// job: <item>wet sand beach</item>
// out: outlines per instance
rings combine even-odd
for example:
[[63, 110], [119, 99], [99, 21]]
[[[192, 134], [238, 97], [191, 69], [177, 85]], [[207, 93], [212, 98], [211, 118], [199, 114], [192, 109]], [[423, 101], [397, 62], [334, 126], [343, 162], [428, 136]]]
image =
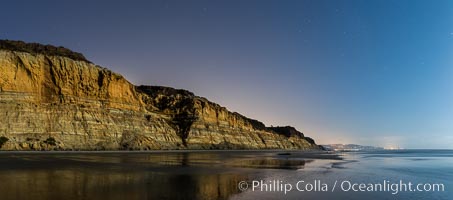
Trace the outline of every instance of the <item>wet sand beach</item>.
[[[410, 154], [346, 153], [337, 154], [316, 151], [310, 152], [288, 151], [156, 151], [154, 152], [0, 152], [0, 192], [3, 199], [162, 199], [327, 199], [331, 198], [340, 199], [381, 199], [396, 197], [387, 192], [325, 192], [321, 191], [301, 192], [294, 189], [285, 194], [281, 191], [259, 191], [260, 187], [253, 187], [253, 181], [262, 181], [267, 184], [277, 181], [295, 186], [298, 181], [303, 180], [307, 183], [315, 184], [319, 181], [331, 187], [335, 180], [376, 181], [386, 178], [391, 180], [400, 178], [406, 181], [436, 181], [446, 183], [447, 191], [451, 184], [452, 162], [451, 152], [440, 152], [424, 154]], [[436, 199], [448, 199], [452, 195], [447, 192], [420, 192], [416, 193], [399, 193], [397, 199], [406, 199], [422, 197], [439, 197]], [[238, 187], [241, 182], [245, 182], [248, 188]]]

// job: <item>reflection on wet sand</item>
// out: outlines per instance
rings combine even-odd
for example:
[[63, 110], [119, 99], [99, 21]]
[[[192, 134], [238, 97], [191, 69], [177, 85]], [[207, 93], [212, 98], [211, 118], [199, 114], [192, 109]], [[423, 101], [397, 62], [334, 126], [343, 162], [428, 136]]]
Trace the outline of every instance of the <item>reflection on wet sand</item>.
[[232, 195], [240, 192], [237, 188], [238, 182], [251, 180], [256, 172], [253, 168], [292, 169], [300, 169], [309, 161], [270, 154], [237, 153], [233, 154], [227, 153], [182, 153], [143, 153], [79, 154], [72, 153], [68, 154], [31, 153], [27, 154], [22, 153], [0, 154], [0, 192], [2, 200], [17, 199], [63, 199], [67, 200], [78, 199], [227, 199]]
[[53, 171], [45, 170], [31, 170], [9, 171], [0, 173], [1, 180], [0, 187], [1, 199], [111, 199], [227, 199], [230, 195], [238, 192], [236, 185], [239, 181], [246, 180], [246, 176], [237, 174], [183, 175], [173, 175], [148, 172], [105, 172], [87, 169], [85, 170], [57, 170]]
[[314, 160], [293, 160], [285, 159], [287, 160], [277, 159], [244, 159], [242, 160], [235, 160], [234, 162], [230, 163], [231, 166], [248, 168], [277, 169], [303, 169], [306, 163], [312, 162]]

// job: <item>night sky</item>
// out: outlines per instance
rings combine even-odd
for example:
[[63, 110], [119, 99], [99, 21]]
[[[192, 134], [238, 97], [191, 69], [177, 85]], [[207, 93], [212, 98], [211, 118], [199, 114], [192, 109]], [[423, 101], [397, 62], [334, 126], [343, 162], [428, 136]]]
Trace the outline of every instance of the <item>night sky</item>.
[[267, 125], [291, 125], [317, 140], [319, 144], [336, 143], [354, 143], [387, 147], [420, 148], [453, 148], [453, 1], [380, 0], [280, 1], [249, 0], [201, 1], [126, 1], [122, 3], [81, 1], [1, 1], [1, 15], [0, 38], [64, 46], [84, 54], [88, 59], [123, 75], [134, 84], [161, 85], [186, 89], [245, 115], [262, 121]]

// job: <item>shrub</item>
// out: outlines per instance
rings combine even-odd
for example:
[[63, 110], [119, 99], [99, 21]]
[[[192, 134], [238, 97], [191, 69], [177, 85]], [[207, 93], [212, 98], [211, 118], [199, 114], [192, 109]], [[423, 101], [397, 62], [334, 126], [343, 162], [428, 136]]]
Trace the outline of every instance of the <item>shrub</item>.
[[44, 142], [45, 143], [49, 145], [56, 146], [56, 140], [52, 137], [47, 138]]
[[0, 139], [0, 149], [2, 147], [4, 143], [6, 143], [9, 139], [7, 137], [1, 136]]
[[74, 52], [66, 48], [62, 47], [57, 47], [50, 45], [46, 45], [35, 43], [26, 43], [22, 41], [4, 40], [0, 40], [0, 49], [5, 49], [13, 51], [18, 51], [30, 53], [37, 53], [52, 56], [62, 56], [70, 58], [74, 60], [78, 60], [82, 61], [89, 62], [81, 53]]

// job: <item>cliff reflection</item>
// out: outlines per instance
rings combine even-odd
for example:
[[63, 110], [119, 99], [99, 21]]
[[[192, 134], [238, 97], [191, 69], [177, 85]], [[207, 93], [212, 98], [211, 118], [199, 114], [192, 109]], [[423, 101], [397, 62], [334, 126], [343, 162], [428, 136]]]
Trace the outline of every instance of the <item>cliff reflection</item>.
[[63, 199], [67, 200], [80, 199], [196, 199], [227, 199], [232, 195], [240, 192], [237, 188], [237, 184], [241, 181], [250, 181], [256, 170], [250, 168], [296, 169], [303, 168], [307, 161], [301, 160], [294, 160], [262, 154], [258, 156], [254, 153], [217, 153], [184, 152], [180, 153], [102, 153], [95, 154], [73, 153], [36, 153], [0, 154], [0, 200], [21, 199]]
[[1, 199], [92, 199], [227, 199], [231, 194], [238, 193], [237, 186], [237, 182], [248, 179], [244, 175], [232, 174], [182, 174], [176, 175], [148, 172], [117, 172], [93, 170], [89, 169], [79, 170], [64, 169], [62, 170], [20, 170], [2, 171], [0, 174], [1, 179], [0, 186]]

